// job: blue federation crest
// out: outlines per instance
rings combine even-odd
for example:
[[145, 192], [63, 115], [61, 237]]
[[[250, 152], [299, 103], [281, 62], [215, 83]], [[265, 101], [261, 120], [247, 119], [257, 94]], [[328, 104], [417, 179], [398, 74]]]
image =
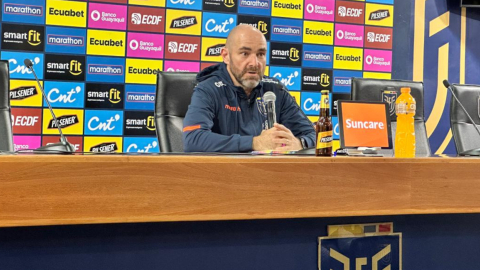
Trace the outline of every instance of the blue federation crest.
[[396, 116], [395, 105], [396, 99], [397, 101], [398, 94], [396, 91], [390, 90], [384, 90], [386, 91], [382, 91], [382, 102], [383, 102], [387, 103], [389, 107], [389, 111], [390, 117], [392, 121], [396, 121]]
[[384, 224], [362, 224], [329, 226], [329, 237], [319, 237], [319, 270], [402, 270], [402, 233], [393, 233], [393, 223], [386, 223]]

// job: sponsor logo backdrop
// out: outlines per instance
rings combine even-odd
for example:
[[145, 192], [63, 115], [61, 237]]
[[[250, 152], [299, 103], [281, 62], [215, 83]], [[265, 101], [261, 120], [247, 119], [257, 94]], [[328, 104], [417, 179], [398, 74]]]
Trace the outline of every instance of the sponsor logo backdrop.
[[[393, 1], [365, 0], [153, 0], [93, 0], [89, 1], [39, 0], [3, 0], [0, 59], [9, 61], [11, 81], [10, 88], [15, 150], [34, 148], [58, 141], [58, 132], [32, 74], [23, 64], [25, 58], [31, 59], [38, 76], [47, 93], [47, 97], [65, 126], [65, 132], [78, 151], [160, 152], [153, 119], [156, 75], [159, 71], [173, 72], [182, 71], [197, 72], [206, 67], [222, 61], [219, 53], [231, 29], [240, 24], [249, 24], [259, 29], [268, 41], [267, 75], [277, 78], [285, 84], [300, 107], [313, 122], [317, 120], [321, 90], [329, 89], [334, 97], [349, 98], [351, 77], [391, 78], [392, 68], [393, 19], [394, 13]], [[332, 103], [332, 115], [336, 113]]]

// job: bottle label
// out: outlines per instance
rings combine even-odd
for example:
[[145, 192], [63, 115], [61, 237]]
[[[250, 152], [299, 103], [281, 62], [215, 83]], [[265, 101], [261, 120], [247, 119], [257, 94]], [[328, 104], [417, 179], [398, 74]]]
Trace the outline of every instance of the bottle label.
[[333, 135], [333, 131], [328, 131], [324, 132], [319, 132], [317, 138], [317, 143], [316, 148], [319, 149], [327, 148], [332, 147]]
[[408, 107], [407, 112], [409, 114], [415, 114], [416, 110], [416, 105], [415, 103], [411, 103]]
[[323, 109], [329, 109], [330, 107], [329, 99], [329, 95], [327, 94], [323, 94], [321, 95], [321, 99], [320, 108]]
[[407, 112], [407, 104], [404, 102], [400, 102], [395, 104], [396, 110], [396, 114], [406, 114]]

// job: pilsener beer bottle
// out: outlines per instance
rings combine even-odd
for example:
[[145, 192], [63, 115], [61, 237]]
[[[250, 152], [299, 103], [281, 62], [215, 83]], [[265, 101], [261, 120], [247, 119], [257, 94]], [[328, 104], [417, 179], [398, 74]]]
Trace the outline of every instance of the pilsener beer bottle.
[[316, 124], [316, 135], [317, 139], [316, 150], [316, 156], [332, 156], [332, 140], [333, 132], [331, 119], [330, 115], [329, 94], [329, 90], [321, 90], [321, 102], [319, 118]]

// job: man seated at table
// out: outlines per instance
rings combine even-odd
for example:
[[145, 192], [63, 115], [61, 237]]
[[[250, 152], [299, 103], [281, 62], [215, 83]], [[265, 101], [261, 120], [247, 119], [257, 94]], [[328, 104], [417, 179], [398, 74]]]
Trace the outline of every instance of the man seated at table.
[[[263, 76], [266, 64], [267, 43], [263, 34], [257, 29], [248, 25], [239, 25], [230, 32], [225, 45], [221, 52], [223, 63], [203, 69], [197, 76], [198, 84], [195, 88], [184, 122], [183, 134], [184, 150], [188, 152], [246, 152], [254, 150], [273, 150], [284, 151], [299, 150], [315, 146], [315, 131], [311, 122], [303, 113], [285, 87], [276, 79]], [[266, 115], [261, 98], [266, 91], [272, 91], [276, 96], [276, 116], [277, 124], [272, 128], [265, 130]]]

